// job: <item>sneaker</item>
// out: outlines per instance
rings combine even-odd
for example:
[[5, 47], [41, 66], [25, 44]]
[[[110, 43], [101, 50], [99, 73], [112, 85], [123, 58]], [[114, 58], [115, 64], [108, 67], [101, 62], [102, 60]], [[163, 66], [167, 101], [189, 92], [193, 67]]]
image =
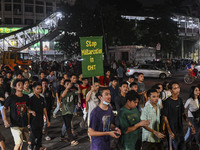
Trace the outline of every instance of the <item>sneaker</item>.
[[56, 118], [56, 114], [53, 114], [53, 118]]
[[31, 145], [28, 145], [27, 148], [27, 150], [32, 150]]
[[52, 139], [48, 136], [46, 136], [45, 139], [46, 141], [50, 141]]

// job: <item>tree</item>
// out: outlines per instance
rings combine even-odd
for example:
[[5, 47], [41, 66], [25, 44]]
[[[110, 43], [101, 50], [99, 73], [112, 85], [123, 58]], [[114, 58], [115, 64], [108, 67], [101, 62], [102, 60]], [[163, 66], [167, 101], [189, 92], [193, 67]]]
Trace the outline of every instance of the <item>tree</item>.
[[58, 49], [63, 50], [68, 57], [70, 57], [74, 54], [80, 54], [80, 48], [79, 37], [92, 36], [104, 36], [105, 41], [109, 46], [114, 45], [124, 45], [133, 44], [135, 39], [134, 22], [121, 18], [121, 12], [117, 10], [117, 6], [114, 4], [114, 0], [107, 2], [106, 0], [102, 0], [97, 3], [97, 5], [90, 7], [88, 7], [84, 0], [78, 0], [74, 6], [70, 6], [66, 4], [63, 4], [62, 10], [65, 16], [64, 21], [63, 19], [64, 25], [63, 23], [65, 33], [61, 39], [59, 40], [59, 44], [57, 45]]

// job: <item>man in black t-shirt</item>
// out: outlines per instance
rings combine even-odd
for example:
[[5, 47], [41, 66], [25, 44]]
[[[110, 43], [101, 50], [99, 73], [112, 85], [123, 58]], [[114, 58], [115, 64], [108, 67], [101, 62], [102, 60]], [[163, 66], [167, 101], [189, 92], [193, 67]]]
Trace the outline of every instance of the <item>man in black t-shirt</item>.
[[168, 86], [172, 94], [172, 96], [163, 102], [163, 114], [166, 125], [170, 139], [169, 139], [171, 144], [172, 141], [172, 146], [174, 150], [185, 150], [186, 147], [185, 146], [184, 135], [182, 117], [183, 117], [191, 128], [192, 132], [195, 133], [195, 130], [192, 124], [189, 122], [187, 117], [184, 111], [184, 106], [181, 98], [179, 98], [180, 91], [180, 87], [178, 83], [176, 82], [171, 82]]
[[30, 97], [30, 99], [29, 108], [34, 111], [35, 111], [36, 115], [36, 116], [31, 115], [30, 117], [31, 123], [31, 132], [30, 136], [29, 141], [31, 141], [31, 145], [29, 145], [30, 150], [31, 149], [34, 149], [35, 146], [35, 150], [45, 149], [46, 148], [42, 147], [42, 131], [44, 123], [43, 116], [45, 115], [47, 122], [47, 127], [51, 126], [50, 125], [50, 123], [48, 117], [46, 108], [46, 104], [45, 100], [41, 95], [42, 87], [41, 83], [37, 82], [36, 81], [33, 85], [33, 91], [34, 95]]
[[118, 113], [119, 111], [126, 103], [126, 94], [128, 91], [128, 83], [126, 82], [122, 82], [120, 86], [120, 93], [115, 97], [114, 102], [115, 100], [115, 106]]
[[2, 116], [2, 120], [4, 120], [3, 116], [3, 112], [1, 111], [3, 111], [3, 107], [5, 100], [5, 98], [9, 97], [8, 96], [8, 92], [6, 87], [4, 83], [4, 79], [3, 76], [0, 76], [0, 112]]
[[[51, 121], [51, 117], [52, 113], [51, 113], [54, 101], [53, 92], [48, 86], [48, 81], [47, 79], [43, 79], [41, 80], [42, 86], [42, 94], [44, 97], [46, 104], [46, 108], [49, 121]], [[45, 122], [43, 130], [45, 134], [45, 140], [49, 141], [50, 140], [52, 139], [48, 136], [48, 132], [47, 123]]]
[[[14, 150], [22, 149], [23, 141], [24, 140], [23, 137], [28, 137], [28, 130], [27, 126], [29, 123], [28, 113], [35, 115], [35, 112], [32, 111], [28, 109], [29, 99], [30, 98], [26, 95], [23, 95], [22, 90], [23, 92], [23, 81], [19, 79], [16, 79], [13, 83], [14, 88], [16, 92], [8, 97], [5, 101], [4, 107], [3, 108], [4, 124], [6, 128], [10, 126], [11, 132], [13, 136], [15, 144]], [[10, 108], [10, 116], [11, 126], [7, 119], [6, 115], [6, 111], [8, 108], [9, 106]]]

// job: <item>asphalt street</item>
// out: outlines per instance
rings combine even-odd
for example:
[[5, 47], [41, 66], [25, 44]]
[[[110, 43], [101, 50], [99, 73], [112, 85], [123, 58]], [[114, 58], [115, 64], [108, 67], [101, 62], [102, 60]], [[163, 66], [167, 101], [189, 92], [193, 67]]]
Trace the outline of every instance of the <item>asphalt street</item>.
[[[82, 117], [80, 116], [75, 116], [73, 120], [74, 120], [75, 131], [78, 133], [77, 139], [80, 143], [78, 145], [74, 147], [70, 146], [70, 142], [61, 142], [60, 139], [61, 130], [63, 121], [61, 115], [60, 111], [57, 116], [57, 118], [52, 118], [51, 125], [49, 129], [49, 136], [53, 139], [50, 141], [45, 141], [44, 137], [43, 139], [43, 146], [47, 147], [48, 150], [80, 150], [84, 149], [85, 150], [89, 150], [90, 148], [90, 143], [89, 139], [87, 135], [87, 130], [82, 130], [79, 125], [80, 122]], [[167, 79], [166, 80], [168, 81], [172, 81], [172, 80], [176, 81], [180, 83], [181, 91], [180, 97], [182, 98], [184, 102], [186, 101], [189, 95], [189, 90], [192, 85], [196, 85], [200, 84], [200, 79], [197, 79], [193, 84], [189, 85], [185, 84], [183, 80], [184, 75], [187, 74], [187, 70], [179, 70], [177, 71], [172, 71], [172, 77]], [[0, 118], [0, 129], [6, 140], [5, 142], [7, 150], [12, 150], [14, 146], [14, 142], [9, 128], [5, 129], [2, 121]], [[147, 89], [151, 88], [154, 84], [159, 83], [163, 83], [165, 80], [160, 79], [154, 78], [145, 78], [144, 84], [145, 83]], [[23, 147], [23, 150], [27, 149], [27, 144], [25, 143]], [[185, 128], [187, 127], [185, 124]]]

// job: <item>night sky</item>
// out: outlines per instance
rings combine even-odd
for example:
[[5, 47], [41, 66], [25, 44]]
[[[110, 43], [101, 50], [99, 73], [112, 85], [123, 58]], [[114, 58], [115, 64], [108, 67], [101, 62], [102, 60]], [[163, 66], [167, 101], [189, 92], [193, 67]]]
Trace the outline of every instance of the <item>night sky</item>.
[[164, 2], [166, 0], [139, 0], [137, 1], [143, 4], [143, 5], [149, 7], [147, 6], [151, 6], [155, 4], [159, 4]]

